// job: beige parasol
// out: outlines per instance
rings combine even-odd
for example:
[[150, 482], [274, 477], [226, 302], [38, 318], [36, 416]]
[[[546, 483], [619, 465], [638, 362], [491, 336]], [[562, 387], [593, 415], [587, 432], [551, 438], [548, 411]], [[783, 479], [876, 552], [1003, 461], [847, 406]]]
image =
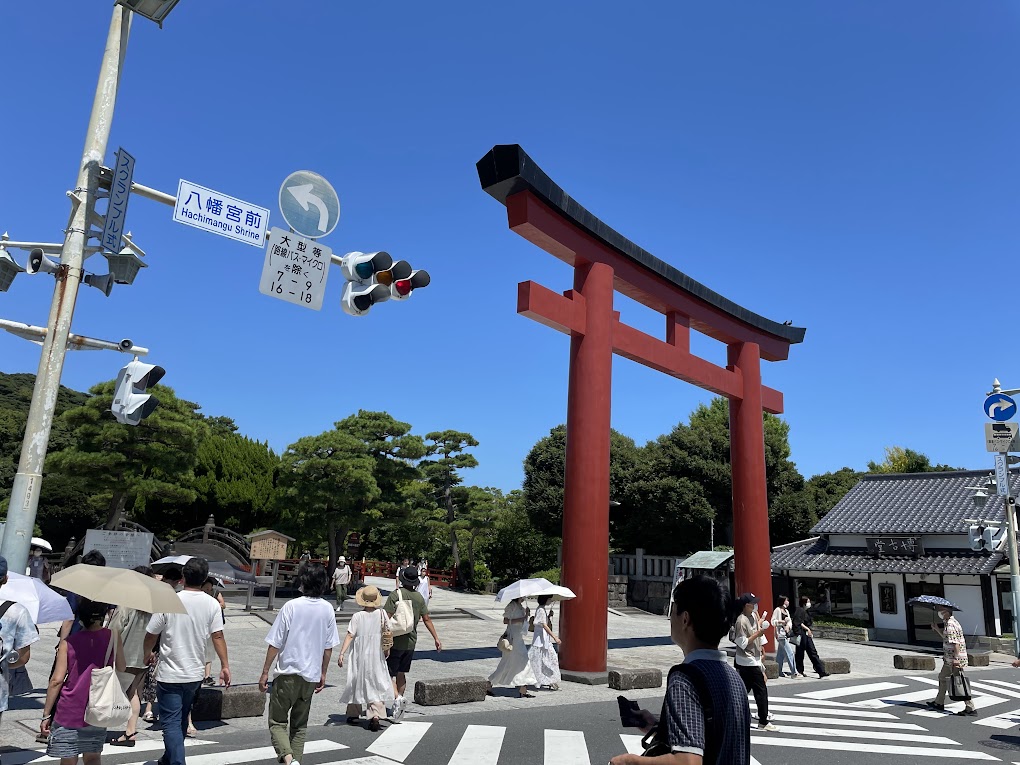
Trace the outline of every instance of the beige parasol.
[[132, 570], [81, 564], [75, 564], [53, 575], [51, 585], [74, 593], [97, 602], [131, 608], [150, 613], [186, 613], [186, 609], [177, 594], [170, 585]]

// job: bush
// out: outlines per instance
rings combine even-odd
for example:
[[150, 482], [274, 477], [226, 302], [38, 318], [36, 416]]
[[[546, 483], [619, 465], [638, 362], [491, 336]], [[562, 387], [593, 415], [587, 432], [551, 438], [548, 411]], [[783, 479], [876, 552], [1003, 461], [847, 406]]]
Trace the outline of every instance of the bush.
[[837, 617], [826, 615], [819, 615], [814, 618], [814, 624], [818, 626], [855, 627], [861, 627], [866, 628], [870, 626], [867, 620], [856, 619], [847, 617]]
[[476, 559], [474, 563], [473, 580], [472, 585], [473, 589], [484, 592], [493, 578], [492, 573], [483, 561]]
[[553, 568], [542, 571], [539, 571], [531, 574], [529, 578], [544, 578], [554, 584], [558, 585], [560, 582], [560, 577], [561, 573], [560, 568]]

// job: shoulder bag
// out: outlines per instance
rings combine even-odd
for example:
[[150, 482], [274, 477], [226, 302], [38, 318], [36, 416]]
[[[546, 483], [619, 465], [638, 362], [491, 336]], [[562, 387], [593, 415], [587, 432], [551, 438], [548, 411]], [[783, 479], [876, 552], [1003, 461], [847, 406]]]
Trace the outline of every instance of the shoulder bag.
[[956, 701], [967, 701], [971, 700], [971, 690], [969, 682], [961, 670], [955, 670], [950, 677], [949, 684], [948, 694], [951, 700]]
[[389, 618], [389, 628], [393, 637], [407, 634], [413, 631], [415, 627], [414, 613], [411, 600], [405, 600], [402, 591], [403, 587], [397, 590], [398, 599], [393, 616]]
[[386, 616], [384, 609], [381, 613], [382, 622], [381, 623], [381, 648], [384, 653], [390, 650], [393, 646], [393, 635], [389, 624], [389, 620]]
[[127, 724], [131, 715], [131, 705], [123, 689], [133, 681], [133, 674], [116, 672], [116, 649], [117, 633], [111, 631], [110, 640], [103, 668], [92, 668], [90, 683], [89, 700], [85, 715], [85, 723], [96, 727], [120, 729]]

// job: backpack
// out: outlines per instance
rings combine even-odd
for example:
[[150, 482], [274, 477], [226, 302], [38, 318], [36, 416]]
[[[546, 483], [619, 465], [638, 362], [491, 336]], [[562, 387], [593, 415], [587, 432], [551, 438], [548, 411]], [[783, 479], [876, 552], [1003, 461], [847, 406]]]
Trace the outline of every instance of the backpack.
[[[719, 761], [723, 735], [721, 728], [723, 722], [722, 718], [717, 716], [713, 704], [713, 697], [704, 674], [695, 667], [696, 662], [688, 664], [684, 663], [673, 666], [668, 674], [671, 678], [676, 672], [687, 676], [693, 684], [704, 715], [705, 747], [702, 761], [704, 765], [728, 765]], [[644, 748], [643, 756], [653, 757], [671, 753], [672, 749], [668, 740], [668, 692], [664, 699], [658, 722], [641, 741]]]
[[389, 628], [393, 637], [407, 634], [415, 630], [415, 624], [413, 607], [411, 599], [405, 600], [402, 593], [402, 587], [397, 590], [398, 599], [393, 616], [389, 619]]

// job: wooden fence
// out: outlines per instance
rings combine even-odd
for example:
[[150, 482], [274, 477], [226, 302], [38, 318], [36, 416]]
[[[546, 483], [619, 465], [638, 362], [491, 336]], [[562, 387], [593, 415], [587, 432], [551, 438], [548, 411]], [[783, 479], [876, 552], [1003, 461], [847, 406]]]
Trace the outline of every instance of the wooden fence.
[[[348, 561], [352, 568], [354, 579], [358, 581], [363, 580], [366, 576], [383, 577], [395, 580], [398, 565], [390, 562], [364, 560], [360, 561]], [[446, 588], [452, 587], [454, 579], [454, 570], [436, 569], [428, 569], [428, 575], [431, 585]], [[286, 559], [279, 561], [279, 575], [281, 582], [289, 582], [294, 576], [302, 561], [298, 559]], [[259, 562], [257, 573], [261, 575], [269, 575], [271, 571], [271, 564]], [[311, 559], [322, 564], [328, 568], [328, 560], [320, 559]]]

